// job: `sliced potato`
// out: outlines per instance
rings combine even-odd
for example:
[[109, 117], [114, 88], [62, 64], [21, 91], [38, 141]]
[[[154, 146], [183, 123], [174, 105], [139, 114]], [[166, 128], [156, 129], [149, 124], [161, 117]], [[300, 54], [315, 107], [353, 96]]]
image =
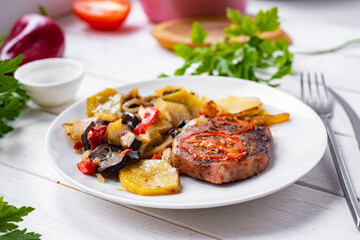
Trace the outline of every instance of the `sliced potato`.
[[121, 146], [121, 143], [119, 134], [126, 131], [131, 131], [131, 130], [127, 125], [122, 123], [122, 119], [119, 119], [118, 121], [112, 122], [108, 125], [106, 134], [105, 135], [107, 134], [107, 141], [104, 141], [114, 145]]
[[216, 101], [217, 106], [218, 110], [228, 112], [235, 115], [237, 117], [254, 115], [260, 112], [262, 104], [261, 103], [259, 99], [255, 97], [240, 97], [230, 96]]
[[142, 142], [142, 143], [138, 151], [140, 152], [140, 154], [150, 147], [160, 143], [163, 139], [158, 129], [155, 127], [151, 125], [147, 127], [144, 134], [140, 134], [139, 136]]
[[160, 133], [161, 134], [166, 134], [172, 127], [173, 125], [167, 120], [165, 119], [161, 120], [159, 119], [155, 121], [152, 125], [153, 127], [157, 128], [157, 129]]
[[205, 103], [205, 102], [200, 99], [196, 96], [192, 94], [185, 90], [182, 90], [163, 96], [162, 99], [169, 101], [183, 104], [186, 106], [192, 117], [196, 117], [199, 115], [199, 111], [204, 107]]
[[119, 178], [123, 187], [129, 191], [135, 194], [142, 195], [161, 195], [174, 194], [180, 192], [180, 180], [178, 171], [167, 162], [163, 160], [142, 160], [142, 161], [135, 163], [129, 165], [119, 171]]
[[[141, 151], [141, 158], [150, 158], [155, 154], [163, 150], [171, 145], [173, 141], [173, 139], [171, 135], [168, 135], [164, 140], [163, 142], [156, 146], [152, 148], [147, 151]], [[147, 148], [143, 149], [146, 150], [146, 149]], [[150, 146], [152, 145], [147, 145]]]
[[171, 122], [172, 126], [177, 127], [179, 123], [183, 120], [184, 121], [191, 119], [191, 116], [187, 108], [182, 104], [174, 102], [166, 101], [160, 98], [156, 98], [156, 106], [159, 111], [165, 115], [167, 119]]
[[124, 97], [115, 90], [110, 88], [109, 88], [87, 99], [87, 115], [90, 117], [97, 116], [105, 120], [111, 121], [115, 121], [121, 117], [122, 105], [124, 101]]
[[63, 127], [67, 135], [69, 135], [72, 141], [75, 142], [81, 142], [81, 136], [82, 134], [92, 121], [95, 121], [99, 118], [95, 117], [91, 117], [93, 118], [89, 118], [81, 120], [72, 121], [65, 123], [62, 124]]
[[172, 148], [170, 147], [168, 147], [163, 150], [161, 161], [162, 160], [163, 160], [167, 162], [171, 165], [172, 165]]
[[179, 87], [169, 86], [167, 86], [160, 89], [157, 89], [155, 92], [156, 95], [161, 96], [163, 96], [161, 95], [165, 92], [171, 93], [169, 92], [174, 92], [180, 90], [186, 90], [185, 88]]

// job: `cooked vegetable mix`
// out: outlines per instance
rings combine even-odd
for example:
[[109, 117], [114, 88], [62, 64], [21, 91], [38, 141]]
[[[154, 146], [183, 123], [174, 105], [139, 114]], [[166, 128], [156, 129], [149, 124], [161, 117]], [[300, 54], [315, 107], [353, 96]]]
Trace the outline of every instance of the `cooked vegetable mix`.
[[[96, 176], [100, 182], [105, 182], [104, 174], [118, 174], [123, 187], [133, 193], [143, 195], [157, 195], [178, 193], [180, 189], [179, 171], [172, 166], [172, 145], [174, 140], [195, 118], [198, 123], [211, 120], [212, 126], [210, 131], [194, 134], [183, 141], [181, 146], [199, 159], [224, 160], [240, 161], [246, 154], [239, 137], [233, 135], [250, 131], [256, 126], [267, 126], [289, 120], [289, 113], [271, 115], [263, 108], [259, 99], [252, 97], [239, 97], [231, 96], [215, 101], [198, 95], [190, 90], [178, 87], [165, 87], [155, 91], [155, 95], [145, 97], [141, 97], [137, 89], [133, 89], [128, 93], [123, 95], [112, 89], [107, 89], [87, 99], [87, 119], [68, 122], [63, 124], [65, 132], [73, 140], [75, 150], [82, 153], [82, 160], [76, 166], [83, 174]], [[221, 151], [213, 153], [215, 148]]]

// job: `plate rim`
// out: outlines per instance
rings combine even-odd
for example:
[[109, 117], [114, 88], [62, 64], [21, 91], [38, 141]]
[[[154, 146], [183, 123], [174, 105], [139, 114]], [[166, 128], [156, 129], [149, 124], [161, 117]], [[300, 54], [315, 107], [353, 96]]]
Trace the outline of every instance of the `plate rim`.
[[[247, 84], [269, 88], [279, 93], [283, 94], [299, 103], [309, 110], [322, 124], [322, 130], [324, 139], [322, 140], [323, 146], [319, 159], [315, 160], [306, 166], [301, 174], [298, 175], [290, 181], [283, 183], [285, 184], [278, 185], [260, 194], [254, 194], [250, 196], [227, 201], [215, 202], [211, 202], [204, 204], [185, 204], [177, 205], [152, 202], [136, 199], [127, 199], [123, 197], [116, 196], [101, 192], [86, 186], [78, 182], [66, 173], [59, 167], [56, 164], [54, 160], [53, 160], [49, 151], [49, 140], [51, 132], [58, 119], [83, 102], [86, 98], [82, 98], [69, 106], [58, 115], [52, 122], [48, 128], [45, 139], [45, 147], [46, 155], [51, 164], [60, 175], [81, 189], [86, 193], [100, 198], [109, 201], [119, 204], [128, 204], [136, 206], [148, 207], [162, 209], [198, 209], [211, 208], [231, 205], [249, 201], [269, 195], [281, 190], [289, 186], [312, 170], [320, 161], [325, 154], [327, 143], [327, 138], [326, 129], [321, 119], [315, 111], [306, 104], [295, 97], [283, 91], [255, 82], [243, 79], [229, 77], [215, 76], [175, 76], [173, 77], [160, 78], [163, 80], [171, 81], [175, 80], [180, 81], [184, 79], [201, 79], [203, 80], [207, 78], [215, 79], [221, 80], [237, 82], [241, 81]], [[152, 79], [121, 85], [113, 88], [118, 89], [134, 86], [138, 87], [143, 83], [159, 81], [159, 79]]]

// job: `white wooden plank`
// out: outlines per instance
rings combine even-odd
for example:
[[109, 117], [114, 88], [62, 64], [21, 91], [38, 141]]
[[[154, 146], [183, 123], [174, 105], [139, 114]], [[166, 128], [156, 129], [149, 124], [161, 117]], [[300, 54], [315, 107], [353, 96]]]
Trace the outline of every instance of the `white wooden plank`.
[[212, 239], [212, 238], [158, 219], [131, 209], [125, 206], [117, 205], [46, 180], [5, 166], [0, 166], [0, 171], [1, 179], [0, 184], [1, 194], [10, 204], [18, 206], [33, 206], [36, 210], [26, 217], [19, 226], [42, 234], [42, 239], [157, 239]]
[[[9, 167], [0, 166], [0, 172], [2, 179], [0, 186], [2, 193], [7, 201], [18, 206], [23, 205], [33, 206], [37, 209], [27, 217], [21, 226], [43, 234], [43, 239], [71, 239], [75, 236], [81, 239], [111, 239], [115, 238], [126, 239], [169, 239], [203, 239], [207, 237], [196, 233], [204, 233], [222, 239], [311, 239], [336, 239], [340, 237], [352, 239], [358, 234], [344, 199], [336, 196], [295, 185], [265, 198], [231, 206], [217, 208], [197, 210], [165, 210], [145, 208], [133, 208], [155, 217], [155, 218], [130, 210], [126, 207], [120, 206], [76, 191], [26, 173], [22, 173]], [[189, 231], [177, 226], [187, 226], [194, 231]]]
[[158, 214], [159, 217], [179, 223], [186, 222], [196, 228], [209, 233], [223, 239], [329, 239], [357, 239], [359, 233], [354, 224], [344, 199], [329, 194], [316, 191], [301, 187], [296, 185], [290, 187], [267, 197], [244, 203], [226, 207], [197, 210], [180, 210], [182, 211], [171, 210], [149, 209], [148, 212], [152, 214]]

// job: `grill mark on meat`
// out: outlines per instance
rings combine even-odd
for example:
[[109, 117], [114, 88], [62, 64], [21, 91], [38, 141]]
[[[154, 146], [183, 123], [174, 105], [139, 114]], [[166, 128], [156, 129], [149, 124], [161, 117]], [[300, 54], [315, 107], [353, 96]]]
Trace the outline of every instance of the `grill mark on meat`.
[[179, 143], [184, 138], [192, 134], [198, 133], [211, 130], [213, 122], [209, 121], [200, 121], [202, 122], [185, 127], [181, 133], [174, 139], [173, 146], [173, 156], [172, 158], [174, 166], [178, 168], [180, 172], [190, 176], [217, 184], [250, 178], [251, 177], [257, 175], [265, 170], [269, 164], [270, 152], [271, 133], [269, 128], [265, 127], [255, 126], [252, 130], [236, 135], [240, 138], [247, 153], [245, 156], [238, 161], [222, 161], [202, 160], [196, 159], [186, 150], [180, 147]]

